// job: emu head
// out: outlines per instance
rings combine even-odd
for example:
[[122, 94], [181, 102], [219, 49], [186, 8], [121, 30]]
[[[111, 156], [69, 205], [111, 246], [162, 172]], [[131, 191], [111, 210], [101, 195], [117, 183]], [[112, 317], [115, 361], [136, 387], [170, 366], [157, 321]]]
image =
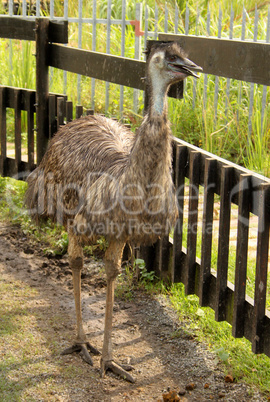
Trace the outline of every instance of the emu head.
[[198, 66], [187, 58], [183, 50], [177, 42], [164, 42], [153, 45], [149, 51], [145, 52], [149, 54], [147, 65], [147, 81], [154, 85], [157, 80], [162, 82], [167, 87], [174, 83], [184, 80], [188, 75], [198, 78], [197, 72], [202, 71], [202, 68]]

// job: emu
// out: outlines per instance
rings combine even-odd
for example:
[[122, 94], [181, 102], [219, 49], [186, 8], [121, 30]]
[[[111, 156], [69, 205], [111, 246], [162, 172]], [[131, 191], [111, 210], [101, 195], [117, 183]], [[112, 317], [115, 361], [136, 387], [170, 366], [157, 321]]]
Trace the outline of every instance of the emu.
[[172, 137], [167, 116], [167, 93], [170, 85], [185, 79], [189, 75], [197, 77], [196, 71], [203, 70], [188, 59], [177, 42], [155, 44], [150, 50], [146, 68], [146, 84], [150, 100], [147, 112], [136, 134], [117, 122], [99, 115], [82, 117], [60, 128], [52, 140], [40, 164], [28, 177], [28, 188], [26, 194], [26, 204], [31, 215], [39, 221], [49, 218], [65, 226], [68, 232], [69, 240], [68, 250], [70, 267], [72, 271], [77, 325], [77, 334], [74, 345], [62, 353], [70, 353], [80, 351], [83, 357], [89, 364], [93, 364], [89, 351], [95, 354], [99, 352], [88, 341], [83, 327], [81, 308], [81, 271], [83, 267], [83, 245], [91, 243], [100, 236], [105, 236], [109, 244], [104, 257], [107, 282], [106, 305], [103, 347], [101, 361], [101, 377], [109, 370], [134, 383], [134, 379], [126, 369], [113, 361], [112, 334], [114, 292], [115, 280], [120, 271], [122, 254], [126, 243], [131, 243], [136, 245], [153, 243], [160, 237], [168, 233], [174, 226], [178, 211], [174, 185], [171, 177]]

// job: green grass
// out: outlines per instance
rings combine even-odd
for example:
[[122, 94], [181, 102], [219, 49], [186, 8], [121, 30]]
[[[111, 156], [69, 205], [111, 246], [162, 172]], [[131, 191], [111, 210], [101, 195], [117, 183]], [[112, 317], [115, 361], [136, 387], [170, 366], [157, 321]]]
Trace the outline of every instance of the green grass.
[[209, 308], [203, 308], [199, 306], [198, 297], [194, 295], [185, 296], [184, 285], [180, 284], [175, 284], [167, 291], [171, 302], [178, 313], [180, 321], [185, 320], [188, 331], [193, 333], [199, 340], [205, 342], [209, 345], [210, 349], [215, 351], [217, 358], [223, 362], [224, 369], [227, 373], [233, 375], [237, 382], [241, 380], [257, 387], [264, 392], [266, 396], [270, 397], [269, 391], [270, 387], [270, 359], [264, 355], [256, 355], [251, 352], [251, 343], [244, 338], [238, 339], [233, 338], [231, 334], [231, 326], [225, 322], [216, 322], [214, 318], [214, 311]]

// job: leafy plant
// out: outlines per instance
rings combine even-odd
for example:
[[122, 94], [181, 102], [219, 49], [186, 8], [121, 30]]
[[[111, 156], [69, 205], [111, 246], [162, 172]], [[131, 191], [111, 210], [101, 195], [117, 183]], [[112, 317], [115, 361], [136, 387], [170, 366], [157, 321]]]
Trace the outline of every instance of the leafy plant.
[[135, 259], [134, 264], [135, 271], [136, 269], [138, 273], [139, 282], [141, 282], [146, 288], [156, 280], [157, 278], [154, 271], [148, 271], [146, 268], [145, 261], [142, 259], [138, 259]]

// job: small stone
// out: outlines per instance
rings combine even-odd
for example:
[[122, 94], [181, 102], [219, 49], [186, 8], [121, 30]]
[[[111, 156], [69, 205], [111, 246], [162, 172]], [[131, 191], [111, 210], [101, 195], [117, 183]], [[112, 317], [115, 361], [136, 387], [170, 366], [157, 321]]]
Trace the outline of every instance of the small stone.
[[232, 375], [226, 375], [225, 378], [225, 382], [228, 383], [233, 383], [234, 381], [234, 377], [233, 379]]
[[191, 391], [195, 388], [195, 384], [194, 383], [190, 383], [186, 385], [186, 389], [187, 391]]
[[220, 391], [218, 395], [219, 398], [221, 399], [225, 397], [226, 396], [226, 392], [224, 391]]
[[178, 392], [179, 395], [182, 396], [186, 394], [186, 390], [184, 388], [180, 388]]
[[180, 396], [178, 395], [176, 391], [168, 391], [170, 392], [163, 393], [163, 402], [176, 402], [181, 400]]
[[204, 384], [204, 389], [207, 389], [211, 386], [207, 383]]

